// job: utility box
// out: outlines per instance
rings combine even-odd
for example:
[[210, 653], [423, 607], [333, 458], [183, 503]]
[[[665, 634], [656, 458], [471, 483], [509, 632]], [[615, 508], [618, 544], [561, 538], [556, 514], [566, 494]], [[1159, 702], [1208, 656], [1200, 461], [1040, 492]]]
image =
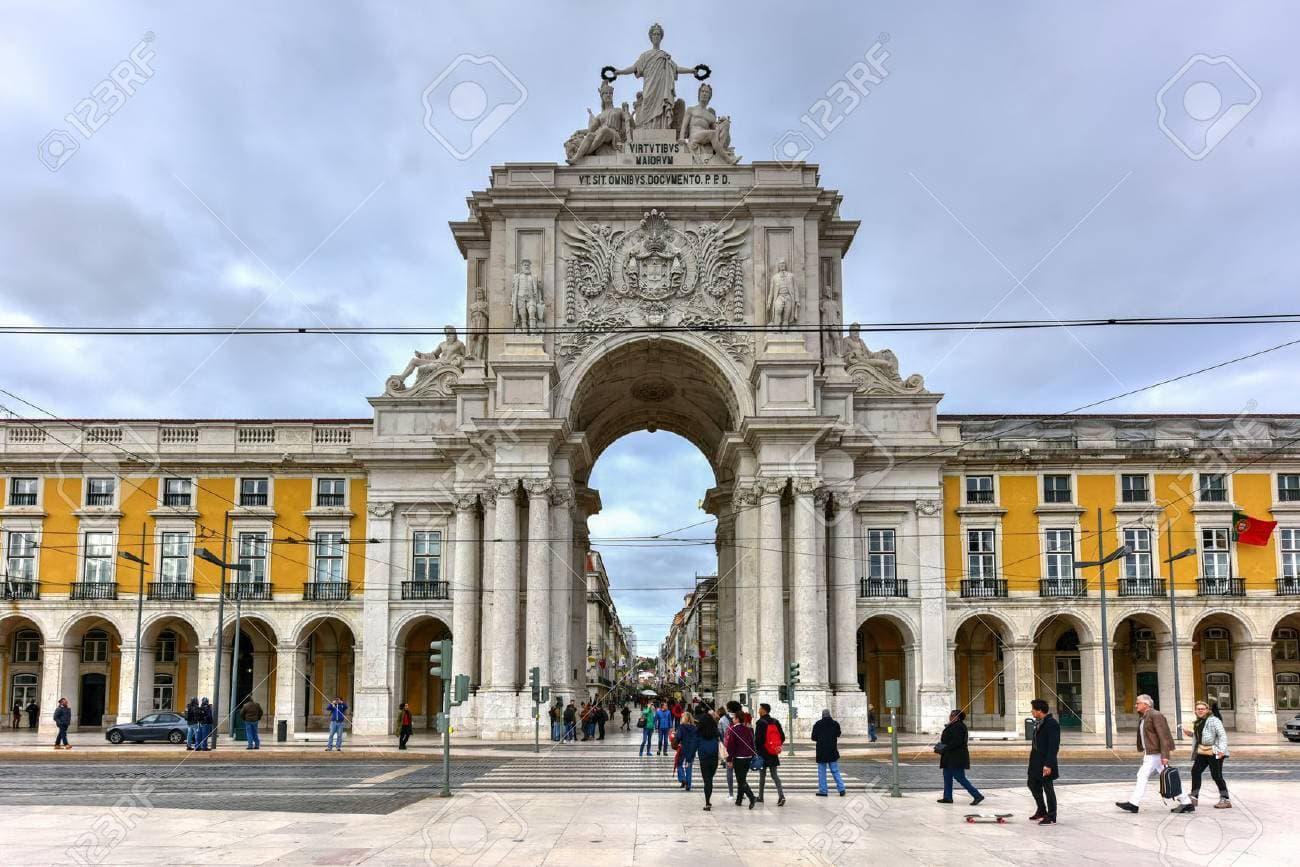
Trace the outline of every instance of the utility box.
[[287, 720], [282, 719], [277, 721], [276, 726], [276, 741], [282, 743], [287, 741]]
[[896, 709], [901, 707], [901, 681], [896, 679], [885, 680], [885, 708]]

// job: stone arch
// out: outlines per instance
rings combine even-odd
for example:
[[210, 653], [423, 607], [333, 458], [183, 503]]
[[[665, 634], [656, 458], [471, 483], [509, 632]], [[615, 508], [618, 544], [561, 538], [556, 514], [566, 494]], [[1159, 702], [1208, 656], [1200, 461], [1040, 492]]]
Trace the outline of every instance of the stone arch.
[[[200, 689], [211, 689], [211, 684], [201, 684], [199, 660], [201, 629], [190, 616], [179, 612], [169, 611], [151, 615], [142, 623], [141, 632], [139, 687], [136, 711], [137, 715], [160, 710], [182, 711], [190, 697], [195, 697]], [[174, 640], [162, 640], [169, 632]]]
[[1242, 613], [1216, 606], [1203, 612], [1191, 623], [1189, 633], [1192, 640], [1192, 665], [1193, 677], [1188, 700], [1218, 701], [1226, 728], [1253, 731], [1256, 723], [1254, 709], [1260, 701], [1259, 690], [1261, 678], [1258, 669], [1260, 656], [1251, 645], [1261, 640], [1252, 629], [1252, 625]]
[[437, 714], [443, 710], [443, 680], [430, 674], [430, 642], [453, 637], [450, 624], [443, 618], [429, 612], [416, 612], [405, 617], [394, 631], [397, 641], [394, 654], [394, 668], [393, 710], [395, 716], [398, 705], [404, 700], [409, 704], [415, 730], [432, 730], [435, 726]]
[[393, 622], [390, 632], [392, 636], [392, 647], [401, 648], [409, 636], [410, 631], [418, 626], [420, 621], [429, 618], [436, 620], [444, 626], [449, 635], [451, 635], [451, 621], [441, 613], [421, 610], [415, 610], [404, 613]]
[[969, 726], [1004, 729], [1006, 720], [1016, 712], [1011, 706], [1013, 697], [1008, 686], [1007, 669], [1016, 640], [1014, 627], [1009, 620], [998, 614], [983, 612], [970, 612], [952, 624], [950, 647], [956, 705], [967, 712]]
[[83, 611], [68, 616], [57, 631], [54, 643], [67, 648], [75, 647], [81, 640], [86, 632], [95, 628], [107, 629], [113, 633], [119, 643], [124, 633], [122, 625], [111, 616], [101, 613], [87, 613]]
[[[299, 691], [295, 697], [299, 725], [302, 730], [323, 729], [328, 727], [327, 704], [336, 697], [340, 697], [352, 708], [355, 704], [357, 627], [339, 612], [310, 615], [302, 620], [294, 634], [294, 647], [300, 666], [294, 681], [294, 689]], [[347, 713], [350, 718], [355, 711], [351, 710]]]
[[868, 702], [874, 705], [881, 721], [887, 724], [885, 682], [894, 679], [900, 680], [901, 706], [899, 723], [911, 730], [919, 730], [921, 707], [916, 674], [917, 634], [913, 626], [895, 612], [873, 612], [859, 622], [857, 633], [856, 650], [859, 687], [867, 694]]
[[993, 631], [991, 627], [995, 625], [1001, 628], [1003, 640], [1009, 644], [1015, 642], [1019, 637], [1013, 623], [1006, 617], [1001, 614], [990, 612], [971, 611], [951, 618], [949, 622], [949, 644], [955, 643], [962, 628], [973, 621], [982, 622]]
[[1137, 727], [1137, 718], [1133, 709], [1135, 697], [1145, 693], [1153, 698], [1156, 707], [1172, 717], [1175, 703], [1173, 653], [1167, 612], [1151, 606], [1139, 606], [1118, 612], [1111, 628], [1111, 672], [1116, 727], [1122, 729]]
[[1036, 618], [1031, 633], [1034, 650], [1035, 680], [1064, 729], [1075, 728], [1093, 734], [1104, 730], [1104, 696], [1102, 690], [1101, 654], [1095, 639], [1097, 632], [1085, 616], [1078, 612], [1057, 610]]
[[43, 625], [25, 612], [11, 611], [0, 615], [0, 656], [8, 660], [3, 669], [4, 681], [0, 686], [0, 710], [4, 711], [0, 720], [7, 720], [16, 701], [20, 708], [20, 724], [27, 728], [32, 718], [27, 709], [33, 703], [38, 709], [35, 718], [38, 722], [44, 708], [41, 690], [42, 686], [45, 633]]
[[73, 710], [73, 723], [78, 728], [99, 728], [106, 717], [116, 717], [121, 712], [129, 716], [129, 696], [124, 700], [121, 694], [120, 664], [123, 629], [114, 619], [101, 613], [82, 613], [70, 616], [62, 626], [56, 644], [64, 656], [61, 682], [57, 684], [43, 684], [42, 688], [47, 700], [42, 703], [42, 709], [51, 708], [59, 696], [68, 698]]
[[1077, 633], [1080, 645], [1094, 644], [1100, 631], [1087, 615], [1079, 611], [1058, 610], [1038, 615], [1034, 620], [1028, 634], [1031, 640], [1037, 642], [1048, 636], [1058, 636], [1071, 628]]

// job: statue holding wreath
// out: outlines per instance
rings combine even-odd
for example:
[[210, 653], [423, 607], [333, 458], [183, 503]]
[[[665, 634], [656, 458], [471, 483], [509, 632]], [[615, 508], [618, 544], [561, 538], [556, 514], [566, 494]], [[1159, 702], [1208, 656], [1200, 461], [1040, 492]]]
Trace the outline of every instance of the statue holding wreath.
[[706, 66], [684, 67], [678, 66], [669, 53], [659, 47], [665, 32], [662, 26], [655, 22], [648, 32], [651, 48], [644, 51], [632, 65], [621, 69], [606, 66], [602, 71], [602, 77], [611, 82], [621, 75], [634, 75], [642, 80], [641, 97], [636, 107], [635, 126], [644, 129], [679, 129], [685, 109], [684, 101], [677, 99], [675, 91], [676, 78], [681, 74], [693, 74], [701, 81], [708, 77], [709, 71]]

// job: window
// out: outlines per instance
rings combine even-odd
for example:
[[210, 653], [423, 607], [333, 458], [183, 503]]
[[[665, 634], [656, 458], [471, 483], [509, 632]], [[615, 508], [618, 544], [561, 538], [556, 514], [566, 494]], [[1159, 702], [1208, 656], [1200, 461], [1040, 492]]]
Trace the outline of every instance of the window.
[[1046, 576], [1049, 580], [1061, 581], [1074, 578], [1074, 566], [1073, 529], [1047, 529], [1045, 533], [1046, 565]]
[[1225, 662], [1231, 660], [1231, 643], [1229, 634], [1227, 629], [1219, 627], [1212, 627], [1205, 630], [1202, 645], [1202, 658], [1206, 661], [1218, 661]]
[[1133, 648], [1135, 659], [1142, 662], [1155, 662], [1156, 644], [1156, 638], [1154, 630], [1148, 627], [1141, 627], [1134, 630], [1133, 643]]
[[1279, 529], [1279, 546], [1281, 557], [1281, 576], [1288, 583], [1295, 584], [1300, 583], [1300, 529], [1291, 528]]
[[189, 581], [190, 547], [190, 533], [183, 532], [163, 532], [161, 539], [161, 567], [160, 576], [162, 581], [182, 583]]
[[240, 506], [250, 507], [267, 506], [269, 502], [269, 480], [265, 478], [245, 478], [240, 480]]
[[1224, 672], [1212, 672], [1206, 674], [1206, 700], [1212, 705], [1217, 703], [1221, 710], [1233, 710], [1232, 674]]
[[867, 566], [868, 578], [873, 581], [890, 582], [896, 580], [896, 548], [895, 529], [868, 529], [867, 534]]
[[11, 699], [13, 703], [17, 703], [25, 709], [28, 705], [34, 702], [39, 703], [38, 686], [38, 680], [37, 675], [30, 673], [18, 673], [12, 677], [12, 694]]
[[84, 539], [84, 570], [83, 581], [93, 583], [112, 583], [114, 579], [114, 541], [113, 534], [108, 532], [86, 532]]
[[994, 504], [994, 481], [992, 475], [966, 476], [966, 503], [971, 504]]
[[413, 579], [418, 582], [432, 582], [440, 580], [441, 540], [441, 531], [416, 531], [413, 535]]
[[1227, 480], [1225, 474], [1215, 473], [1204, 473], [1199, 476], [1199, 493], [1201, 502], [1221, 502], [1225, 503], [1228, 501]]
[[192, 503], [192, 483], [190, 479], [166, 478], [163, 482], [163, 505], [167, 507], [190, 507]]
[[1072, 503], [1070, 476], [1066, 475], [1046, 475], [1043, 477], [1044, 483], [1044, 503]]
[[93, 663], [104, 663], [108, 662], [109, 639], [107, 633], [102, 630], [90, 630], [85, 635], [82, 642], [82, 662]]
[[1284, 627], [1276, 629], [1273, 638], [1273, 656], [1274, 660], [1293, 661], [1300, 660], [1300, 637], [1296, 629]]
[[1230, 577], [1230, 564], [1229, 531], [1225, 528], [1204, 528], [1201, 532], [1201, 554], [1202, 578], [1206, 583], [1225, 584]]
[[24, 478], [11, 478], [10, 483], [9, 506], [36, 506], [38, 501], [38, 479], [26, 477]]
[[6, 549], [6, 571], [9, 581], [28, 582], [36, 579], [36, 533], [30, 532], [11, 531], [7, 534]]
[[973, 580], [991, 580], [995, 578], [995, 533], [993, 529], [973, 529], [968, 531], [968, 577]]
[[254, 584], [265, 584], [267, 573], [267, 534], [263, 532], [243, 532], [238, 535], [238, 564], [249, 567], [247, 571], [237, 572], [235, 580]]
[[1300, 710], [1300, 674], [1294, 673], [1279, 673], [1275, 675], [1276, 691], [1276, 708], [1280, 710], [1295, 711]]
[[1151, 531], [1146, 528], [1125, 528], [1124, 533], [1124, 542], [1131, 552], [1125, 557], [1124, 566], [1124, 577], [1131, 581], [1149, 582], [1153, 578], [1151, 552]]
[[324, 508], [333, 507], [343, 507], [345, 503], [345, 479], [339, 478], [323, 478], [318, 480], [316, 506]]
[[1121, 479], [1121, 500], [1125, 503], [1144, 503], [1150, 501], [1149, 477], [1145, 474], [1122, 474]]
[[174, 690], [174, 682], [172, 674], [154, 674], [153, 689], [153, 711], [168, 711], [173, 708]]
[[341, 582], [343, 578], [343, 566], [344, 562], [343, 545], [343, 532], [320, 532], [315, 535], [314, 543], [315, 547], [315, 582]]
[[1300, 474], [1279, 474], [1278, 479], [1278, 502], [1300, 502]]
[[159, 633], [155, 651], [155, 661], [171, 663], [176, 661], [178, 642], [177, 634], [169, 629]]
[[112, 506], [114, 502], [115, 478], [88, 478], [86, 485], [86, 506]]
[[13, 663], [34, 663], [39, 662], [39, 656], [41, 639], [39, 633], [33, 630], [22, 630], [15, 635]]

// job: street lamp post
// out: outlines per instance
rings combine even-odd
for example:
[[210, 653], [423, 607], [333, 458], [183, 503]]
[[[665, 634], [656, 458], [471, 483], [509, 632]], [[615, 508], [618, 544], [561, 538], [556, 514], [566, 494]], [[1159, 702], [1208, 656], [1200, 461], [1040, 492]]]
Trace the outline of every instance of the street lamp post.
[[[216, 669], [213, 703], [214, 707], [213, 714], [214, 724], [211, 748], [216, 749], [219, 727], [216, 723], [220, 716], [219, 706], [222, 653], [224, 626], [224, 605], [226, 581], [226, 571], [248, 572], [250, 568], [247, 564], [228, 563], [205, 548], [198, 548], [195, 552], [196, 557], [219, 567], [221, 571], [219, 594]], [[234, 737], [234, 716], [233, 705], [236, 681], [235, 670], [238, 641], [239, 618], [241, 593], [236, 591], [237, 617], [235, 627], [235, 633], [232, 638], [231, 687], [231, 730]], [[223, 551], [226, 545], [223, 537]]]
[[1097, 509], [1098, 533], [1098, 561], [1074, 561], [1074, 568], [1099, 567], [1100, 599], [1100, 614], [1102, 637], [1102, 671], [1105, 717], [1105, 741], [1107, 749], [1113, 749], [1112, 700], [1110, 678], [1110, 656], [1109, 649], [1110, 639], [1107, 615], [1107, 600], [1105, 570], [1106, 564], [1127, 556], [1130, 552], [1129, 546], [1123, 545], [1108, 555], [1104, 553], [1104, 535], [1102, 525], [1102, 511]]
[[1196, 548], [1188, 548], [1176, 554], [1173, 551], [1172, 531], [1170, 522], [1166, 520], [1165, 536], [1168, 556], [1165, 561], [1168, 565], [1171, 647], [1172, 658], [1175, 708], [1175, 735], [1178, 740], [1183, 740], [1183, 728], [1181, 722], [1181, 691], [1176, 606], [1176, 588], [1173, 564], [1178, 560], [1195, 555]]
[[131, 720], [134, 724], [138, 719], [141, 655], [143, 603], [145, 595], [144, 577], [145, 573], [145, 566], [150, 565], [144, 558], [146, 551], [146, 526], [142, 524], [140, 548], [140, 552], [138, 556], [127, 551], [119, 551], [119, 555], [125, 560], [139, 564], [139, 582], [137, 598], [137, 611], [135, 649], [135, 663], [133, 683]]

